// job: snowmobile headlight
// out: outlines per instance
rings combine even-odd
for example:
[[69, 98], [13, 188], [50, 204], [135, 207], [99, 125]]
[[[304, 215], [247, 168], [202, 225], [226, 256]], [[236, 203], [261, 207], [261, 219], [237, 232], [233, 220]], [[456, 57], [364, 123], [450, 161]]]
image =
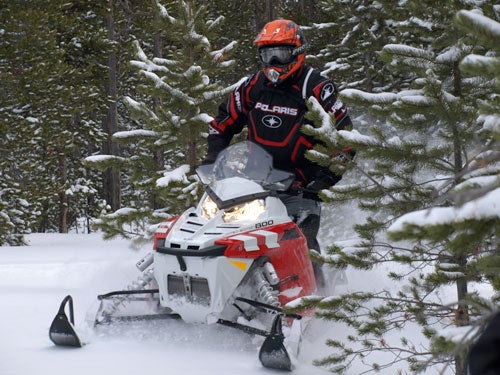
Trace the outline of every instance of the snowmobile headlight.
[[242, 204], [231, 207], [225, 210], [222, 216], [223, 221], [227, 223], [237, 221], [251, 221], [257, 219], [258, 216], [265, 211], [265, 204], [263, 199], [256, 199]]
[[207, 196], [205, 200], [203, 202], [201, 206], [201, 211], [202, 217], [208, 220], [214, 218], [217, 214], [219, 210], [216, 203], [208, 196]]

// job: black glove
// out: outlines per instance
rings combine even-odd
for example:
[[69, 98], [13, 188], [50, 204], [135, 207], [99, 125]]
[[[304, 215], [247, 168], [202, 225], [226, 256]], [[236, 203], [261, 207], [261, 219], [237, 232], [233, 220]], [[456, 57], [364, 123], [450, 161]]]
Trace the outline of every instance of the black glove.
[[315, 179], [308, 184], [303, 190], [303, 197], [307, 199], [312, 199], [317, 201], [321, 201], [318, 195], [319, 191], [326, 189], [336, 184], [342, 178], [340, 176], [329, 174], [322, 170], [320, 170], [315, 174]]
[[207, 158], [204, 158], [201, 162], [200, 166], [201, 165], [213, 164], [215, 161], [216, 160], [211, 160]]

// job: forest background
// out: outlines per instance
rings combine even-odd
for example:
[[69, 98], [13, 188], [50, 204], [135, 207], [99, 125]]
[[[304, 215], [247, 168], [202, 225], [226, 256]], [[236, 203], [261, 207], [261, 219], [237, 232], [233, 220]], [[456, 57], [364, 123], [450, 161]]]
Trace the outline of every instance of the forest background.
[[[335, 132], [334, 122], [311, 101], [311, 124], [302, 130], [323, 140], [327, 146], [310, 153], [311, 159], [345, 175], [344, 182], [321, 195], [328, 206], [355, 204], [368, 213], [365, 223], [351, 223], [358, 236], [356, 242], [327, 244], [326, 254], [314, 260], [339, 268], [352, 267], [367, 269], [390, 261], [402, 267], [389, 275], [403, 285], [396, 296], [383, 291], [304, 301], [318, 306], [324, 318], [343, 322], [357, 331], [347, 342], [331, 341], [335, 355], [317, 363], [342, 373], [351, 361], [377, 349], [395, 353], [393, 361], [407, 360], [415, 371], [434, 365], [452, 366], [457, 374], [465, 374], [468, 348], [498, 309], [500, 205], [500, 97], [499, 92], [500, 6], [486, 0], [416, 1], [412, 0], [222, 1], [42, 0], [34, 2], [1, 0], [0, 9], [0, 244], [22, 245], [25, 233], [103, 230], [105, 237], [122, 236], [138, 242], [149, 238], [157, 222], [175, 215], [194, 203], [203, 191], [194, 173], [206, 150], [207, 123], [235, 84], [260, 68], [253, 38], [267, 21], [277, 18], [291, 19], [303, 27], [309, 44], [307, 63], [335, 81], [350, 109], [355, 128], [354, 132]], [[382, 340], [385, 334], [410, 322], [420, 324], [430, 344], [424, 350], [404, 341], [393, 347]], [[343, 146], [352, 146], [359, 152], [354, 162], [338, 164], [335, 154]], [[484, 296], [474, 292], [473, 283], [489, 284], [493, 293]], [[454, 296], [442, 299], [437, 291], [452, 286]], [[451, 326], [462, 328], [460, 334], [446, 335], [442, 328]], [[367, 367], [380, 371], [381, 364], [373, 363]]]

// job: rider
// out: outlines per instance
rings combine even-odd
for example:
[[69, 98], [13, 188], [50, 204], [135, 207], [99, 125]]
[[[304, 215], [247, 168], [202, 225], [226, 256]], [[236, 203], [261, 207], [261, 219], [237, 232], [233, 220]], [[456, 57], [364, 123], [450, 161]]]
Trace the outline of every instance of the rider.
[[[248, 129], [248, 139], [260, 145], [273, 156], [275, 168], [292, 171], [297, 175], [294, 187], [280, 195], [290, 215], [301, 229], [311, 250], [320, 251], [320, 247], [316, 237], [319, 229], [321, 209], [318, 192], [337, 183], [342, 178], [328, 169], [310, 161], [305, 156], [305, 152], [313, 148], [318, 141], [300, 131], [302, 126], [307, 120], [303, 117], [307, 110], [306, 101], [310, 96], [314, 96], [326, 111], [335, 118], [337, 129], [351, 130], [352, 124], [345, 106], [337, 97], [337, 89], [334, 83], [315, 70], [304, 65], [307, 46], [302, 31], [293, 21], [280, 19], [267, 23], [254, 41], [258, 48], [258, 52], [262, 65], [262, 70], [250, 76], [234, 90], [220, 106], [218, 116], [210, 123], [208, 141], [208, 152], [202, 164], [213, 163], [221, 150], [228, 146], [233, 136], [241, 131], [245, 125]], [[313, 265], [318, 286], [324, 286], [324, 277], [319, 263]], [[352, 151], [344, 150], [338, 156], [353, 157]]]

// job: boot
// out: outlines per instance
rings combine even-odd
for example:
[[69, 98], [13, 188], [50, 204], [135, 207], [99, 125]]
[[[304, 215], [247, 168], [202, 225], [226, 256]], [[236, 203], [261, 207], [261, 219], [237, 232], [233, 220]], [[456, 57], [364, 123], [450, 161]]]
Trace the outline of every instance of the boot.
[[322, 266], [321, 264], [315, 263], [314, 262], [312, 263], [315, 279], [316, 279], [317, 291], [324, 290], [326, 286], [326, 281]]

